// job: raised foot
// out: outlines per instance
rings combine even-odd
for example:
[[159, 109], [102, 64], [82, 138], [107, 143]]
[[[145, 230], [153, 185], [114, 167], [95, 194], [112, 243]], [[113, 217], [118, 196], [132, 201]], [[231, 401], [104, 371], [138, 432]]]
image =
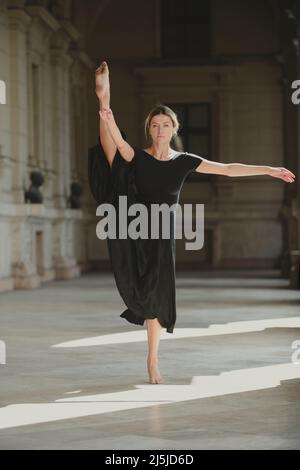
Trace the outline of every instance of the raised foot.
[[100, 100], [109, 96], [110, 89], [109, 78], [109, 71], [107, 63], [104, 60], [96, 70], [95, 75], [95, 90], [97, 95]]

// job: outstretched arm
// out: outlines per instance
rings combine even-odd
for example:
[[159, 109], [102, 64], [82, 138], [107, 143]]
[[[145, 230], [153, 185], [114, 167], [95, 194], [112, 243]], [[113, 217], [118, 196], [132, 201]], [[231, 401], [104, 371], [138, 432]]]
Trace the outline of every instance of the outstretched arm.
[[251, 176], [262, 175], [266, 175], [281, 179], [284, 181], [292, 183], [294, 181], [295, 175], [290, 171], [285, 168], [281, 167], [276, 167], [257, 165], [250, 165], [238, 163], [233, 163], [225, 164], [204, 159], [201, 163], [196, 169], [197, 172], [202, 173], [215, 174], [228, 176], [232, 177]]
[[134, 149], [124, 140], [118, 127], [116, 123], [111, 109], [104, 109], [99, 111], [99, 113], [103, 120], [107, 122], [108, 128], [112, 138], [120, 153], [125, 160], [130, 161], [134, 158]]

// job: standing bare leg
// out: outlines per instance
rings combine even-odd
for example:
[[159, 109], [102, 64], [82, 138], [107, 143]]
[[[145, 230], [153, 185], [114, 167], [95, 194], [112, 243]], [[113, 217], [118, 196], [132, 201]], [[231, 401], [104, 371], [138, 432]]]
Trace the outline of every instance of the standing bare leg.
[[160, 383], [164, 382], [158, 369], [158, 350], [161, 330], [161, 326], [157, 318], [151, 319], [146, 320], [147, 325], [148, 343], [148, 350], [147, 363], [149, 378], [149, 382], [153, 384]]
[[[110, 91], [109, 74], [109, 70], [106, 62], [104, 60], [97, 69], [95, 74], [96, 88], [96, 93], [99, 100], [99, 109], [101, 110], [110, 107]], [[100, 128], [99, 132], [101, 144], [107, 159], [110, 166], [111, 167], [117, 149], [115, 144], [111, 136], [106, 122], [99, 115], [100, 123], [99, 122]]]

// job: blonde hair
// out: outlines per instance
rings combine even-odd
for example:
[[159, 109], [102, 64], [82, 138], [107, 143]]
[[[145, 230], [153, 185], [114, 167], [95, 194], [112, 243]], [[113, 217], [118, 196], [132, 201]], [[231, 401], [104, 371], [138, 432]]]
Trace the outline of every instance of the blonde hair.
[[152, 118], [156, 115], [162, 114], [168, 116], [171, 120], [175, 128], [174, 132], [174, 136], [176, 136], [180, 126], [176, 113], [170, 108], [167, 106], [160, 104], [151, 110], [147, 117], [145, 121], [145, 133], [146, 139], [150, 138], [150, 134], [149, 131]]

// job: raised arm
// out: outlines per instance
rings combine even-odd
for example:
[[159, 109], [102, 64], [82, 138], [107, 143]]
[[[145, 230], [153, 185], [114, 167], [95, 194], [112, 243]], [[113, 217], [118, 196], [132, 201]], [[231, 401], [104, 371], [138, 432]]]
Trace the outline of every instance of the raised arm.
[[111, 109], [104, 109], [99, 111], [101, 118], [107, 122], [108, 128], [112, 138], [120, 153], [123, 158], [128, 162], [132, 160], [134, 156], [134, 149], [124, 140], [118, 127], [116, 123]]
[[238, 163], [230, 163], [226, 164], [207, 160], [203, 158], [203, 160], [200, 165], [195, 170], [200, 173], [214, 174], [228, 176], [232, 177], [251, 176], [262, 175], [266, 175], [281, 179], [286, 182], [294, 183], [295, 176], [292, 172], [282, 167], [276, 167], [257, 165], [250, 165]]

